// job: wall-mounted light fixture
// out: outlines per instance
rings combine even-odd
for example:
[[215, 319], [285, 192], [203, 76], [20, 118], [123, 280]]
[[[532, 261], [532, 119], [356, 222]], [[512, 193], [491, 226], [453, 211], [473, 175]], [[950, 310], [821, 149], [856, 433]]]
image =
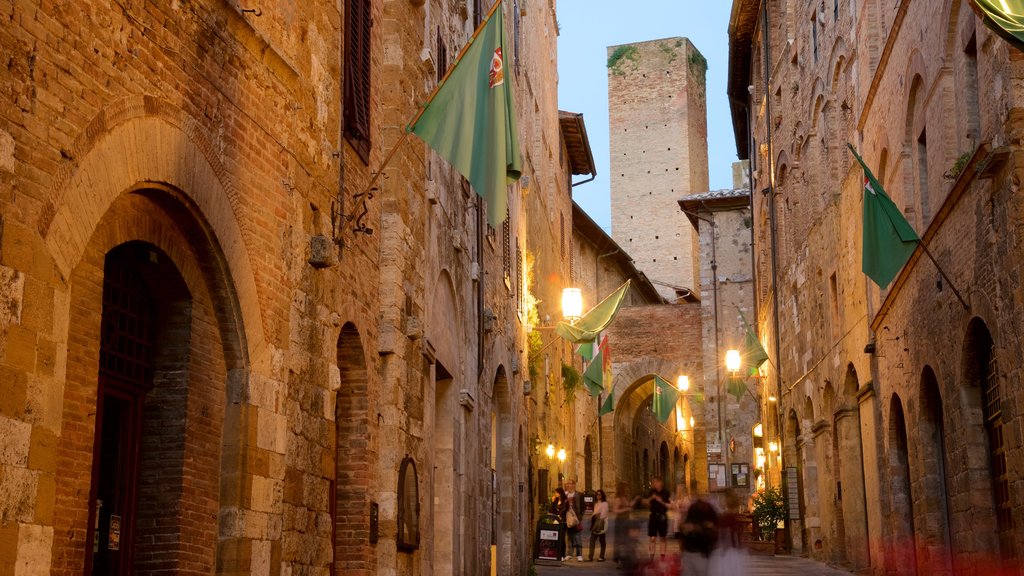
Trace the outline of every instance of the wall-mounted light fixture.
[[677, 386], [679, 391], [684, 393], [688, 391], [689, 387], [689, 381], [688, 376], [684, 375], [679, 375], [677, 381]]
[[741, 358], [739, 350], [729, 350], [726, 352], [725, 361], [727, 370], [733, 375], [739, 372], [741, 365]]
[[569, 287], [562, 290], [562, 311], [563, 319], [571, 323], [579, 320], [583, 313], [583, 303], [582, 292], [580, 288], [575, 288]]

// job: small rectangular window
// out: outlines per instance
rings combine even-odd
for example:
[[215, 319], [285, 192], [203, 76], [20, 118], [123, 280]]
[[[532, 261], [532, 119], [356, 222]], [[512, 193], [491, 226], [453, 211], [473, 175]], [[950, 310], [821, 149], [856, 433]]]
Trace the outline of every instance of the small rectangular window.
[[819, 55], [818, 46], [817, 12], [814, 12], [811, 19], [812, 27], [812, 46], [814, 64], [818, 62]]
[[511, 259], [511, 234], [510, 209], [507, 207], [506, 217], [502, 225], [502, 247], [503, 269], [503, 275], [506, 286], [510, 291], [512, 288]]
[[922, 129], [917, 144], [918, 167], [919, 199], [921, 219], [921, 225], [925, 227], [930, 219], [928, 189], [928, 159], [927, 138], [926, 129]]
[[833, 341], [838, 341], [841, 329], [840, 323], [839, 304], [837, 277], [837, 273], [832, 273], [829, 280], [830, 309], [831, 315], [831, 332]]
[[344, 56], [345, 67], [344, 78], [344, 124], [346, 137], [367, 165], [369, 161], [371, 114], [371, 54], [372, 0], [346, 0]]

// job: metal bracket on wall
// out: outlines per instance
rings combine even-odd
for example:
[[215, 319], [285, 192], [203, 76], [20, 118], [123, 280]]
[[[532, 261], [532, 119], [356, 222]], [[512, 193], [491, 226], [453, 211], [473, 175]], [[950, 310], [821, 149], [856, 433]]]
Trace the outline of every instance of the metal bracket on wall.
[[[373, 199], [379, 188], [375, 186], [368, 190], [354, 195], [352, 199], [355, 203], [353, 211], [349, 213], [345, 213], [345, 205], [344, 190], [339, 191], [338, 197], [331, 205], [332, 237], [336, 245], [343, 248], [344, 244], [342, 234], [347, 223], [354, 223], [351, 231], [357, 234], [361, 233], [372, 236], [374, 229], [366, 225], [366, 219], [369, 213], [368, 202]], [[387, 174], [381, 173], [380, 177], [387, 181]]]

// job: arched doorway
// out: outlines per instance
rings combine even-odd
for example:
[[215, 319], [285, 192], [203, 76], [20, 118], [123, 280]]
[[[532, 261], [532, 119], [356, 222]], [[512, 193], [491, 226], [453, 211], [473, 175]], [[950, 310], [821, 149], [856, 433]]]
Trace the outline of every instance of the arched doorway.
[[850, 364], [847, 369], [840, 397], [840, 404], [834, 413], [834, 461], [838, 470], [835, 492], [837, 502], [837, 529], [838, 551], [846, 560], [854, 571], [864, 570], [870, 566], [869, 548], [866, 544], [867, 536], [866, 498], [863, 467], [860, 415], [858, 400], [859, 382], [855, 368]]
[[336, 359], [340, 382], [335, 405], [335, 478], [331, 485], [334, 559], [332, 566], [333, 574], [342, 575], [361, 570], [368, 570], [373, 562], [373, 551], [368, 537], [370, 512], [371, 464], [367, 434], [370, 426], [367, 399], [368, 377], [364, 350], [358, 329], [350, 322], [343, 326], [338, 339]]
[[508, 381], [503, 367], [499, 367], [493, 385], [493, 409], [491, 415], [491, 445], [492, 501], [491, 574], [504, 576], [513, 574], [513, 563], [515, 556], [513, 549], [514, 533], [514, 521], [513, 514], [516, 508], [515, 494], [513, 489], [514, 479], [513, 425], [511, 419], [511, 399]]
[[[153, 555], [167, 552], [153, 546], [153, 540], [161, 535], [180, 538], [181, 520], [173, 510], [180, 502], [184, 485], [184, 446], [188, 382], [174, 373], [187, 370], [192, 318], [192, 296], [176, 268], [165, 253], [149, 243], [129, 242], [110, 251], [104, 258], [95, 441], [89, 508], [89, 524], [97, 528], [87, 532], [86, 574], [117, 575], [150, 569]], [[169, 534], [165, 522], [174, 526]]]
[[[458, 402], [464, 376], [462, 359], [464, 353], [459, 344], [459, 336], [462, 332], [460, 307], [452, 277], [443, 270], [431, 286], [433, 290], [426, 331], [429, 343], [436, 351], [433, 366], [433, 394], [426, 397], [427, 435], [425, 444], [431, 468], [422, 475], [429, 480], [429, 503], [426, 507], [430, 512], [429, 549], [424, 553], [433, 573], [462, 576], [487, 561], [476, 551], [475, 544], [491, 541], [486, 523], [487, 497], [483, 486], [478, 487], [473, 501], [469, 496], [469, 480], [465, 478], [466, 461], [465, 415]], [[478, 444], [483, 450], [488, 444], [486, 435]], [[485, 423], [489, 413], [481, 417]], [[470, 521], [470, 514], [478, 521]], [[463, 551], [474, 550], [472, 554]]]
[[[788, 484], [787, 491], [791, 493], [795, 491], [799, 494], [799, 505], [795, 511], [789, 503], [790, 509], [790, 532], [791, 544], [795, 554], [807, 550], [807, 542], [808, 536], [804, 520], [805, 504], [803, 473], [803, 464], [801, 460], [801, 452], [798, 447], [802, 442], [800, 420], [795, 410], [790, 409], [786, 419], [785, 442], [783, 449], [783, 461], [787, 463], [787, 468], [796, 467], [796, 476], [787, 474], [786, 481], [790, 482], [795, 478], [799, 484], [795, 487]], [[790, 465], [795, 462], [795, 466]]]
[[245, 340], [233, 285], [216, 238], [197, 209], [175, 190], [152, 186], [117, 195], [91, 228], [79, 227], [75, 245], [60, 255], [71, 268], [67, 284], [66, 375], [60, 409], [62, 432], [56, 443], [53, 532], [74, 537], [54, 539], [51, 555], [62, 560], [53, 566], [53, 574], [127, 574], [170, 568], [180, 575], [207, 574], [215, 571], [223, 489], [237, 475], [238, 433], [225, 427], [226, 415], [242, 410], [226, 400], [240, 393], [231, 384], [244, 384], [247, 367]]
[[[985, 531], [996, 538], [979, 538], [976, 542], [980, 549], [970, 551], [1001, 557], [1004, 563], [1011, 564], [1014, 557], [1015, 534], [1009, 473], [1006, 460], [1006, 445], [1003, 430], [1002, 393], [995, 342], [984, 321], [975, 317], [969, 324], [964, 349], [963, 365], [965, 386], [962, 391], [963, 450], [968, 454], [985, 454], [985, 458], [965, 458], [970, 496], [958, 494], [961, 504], [954, 503], [954, 509], [971, 510], [958, 520], [961, 526], [969, 526], [976, 530], [983, 526], [993, 528]], [[964, 508], [964, 502], [972, 503]]]
[[923, 529], [928, 532], [924, 548], [918, 552], [919, 564], [930, 574], [953, 574], [952, 558], [953, 552], [950, 534], [947, 468], [943, 403], [936, 376], [930, 365], [925, 367], [922, 372], [919, 392], [921, 411], [921, 417], [918, 426], [920, 442], [920, 467], [924, 474], [921, 480], [926, 523]]
[[461, 545], [461, 524], [458, 520], [461, 514], [461, 485], [459, 471], [459, 457], [456, 447], [456, 397], [452, 374], [438, 361], [435, 365], [435, 393], [433, 439], [432, 516], [434, 525], [432, 559], [434, 574], [462, 574], [460, 557]]
[[893, 512], [891, 516], [893, 537], [888, 539], [889, 555], [898, 574], [917, 574], [913, 500], [911, 488], [907, 434], [905, 418], [901, 400], [898, 394], [893, 394], [890, 404], [889, 445], [889, 460], [888, 464], [891, 479]]

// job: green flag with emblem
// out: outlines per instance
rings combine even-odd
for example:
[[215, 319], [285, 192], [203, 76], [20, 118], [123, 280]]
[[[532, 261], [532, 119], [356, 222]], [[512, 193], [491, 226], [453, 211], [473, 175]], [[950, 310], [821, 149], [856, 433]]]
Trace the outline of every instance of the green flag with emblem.
[[663, 424], [667, 422], [677, 404], [679, 393], [673, 386], [660, 377], [655, 375], [653, 380], [654, 384], [654, 396], [652, 402], [652, 409], [656, 418]]
[[892, 281], [906, 263], [920, 242], [918, 236], [853, 147], [848, 144], [849, 149], [862, 167], [864, 173], [862, 271], [884, 290]]
[[499, 0], [491, 14], [477, 31], [464, 52], [418, 117], [407, 129], [415, 134], [443, 157], [468, 180], [476, 192], [487, 201], [488, 221], [494, 227], [505, 219], [507, 211], [507, 186], [520, 178], [521, 164], [513, 93], [505, 65], [503, 15]]

